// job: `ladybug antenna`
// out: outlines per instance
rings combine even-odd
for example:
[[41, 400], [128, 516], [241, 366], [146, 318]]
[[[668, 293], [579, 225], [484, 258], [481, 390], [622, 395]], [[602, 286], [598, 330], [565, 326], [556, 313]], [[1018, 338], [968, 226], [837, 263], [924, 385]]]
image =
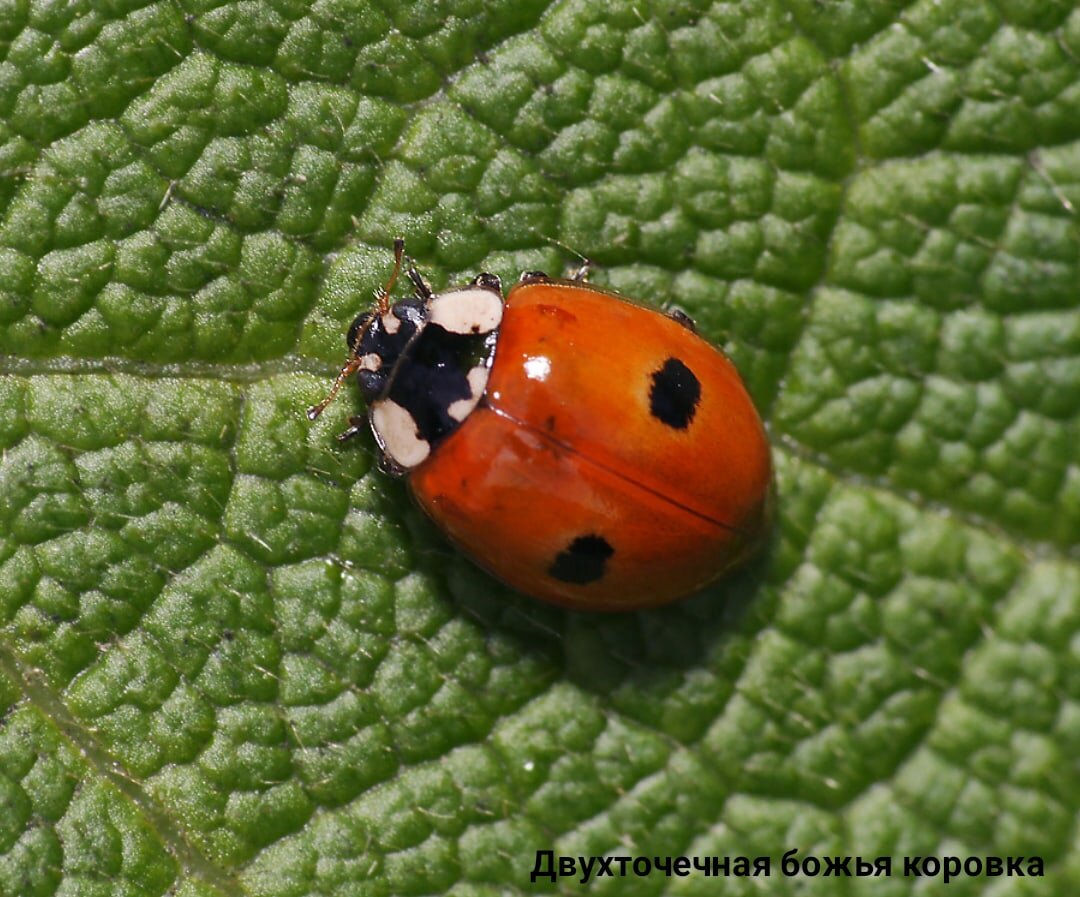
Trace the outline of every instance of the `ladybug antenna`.
[[[389, 297], [400, 273], [403, 259], [405, 242], [403, 237], [397, 237], [394, 241], [394, 266], [390, 277], [385, 285], [376, 294], [374, 312], [381, 315], [386, 314], [390, 309]], [[409, 260], [410, 271], [412, 268], [412, 261]], [[360, 344], [358, 339], [356, 345]]]
[[365, 335], [377, 317], [387, 314], [390, 310], [390, 294], [400, 273], [404, 254], [404, 238], [399, 237], [394, 240], [394, 266], [388, 282], [376, 292], [371, 314], [354, 337], [346, 360], [326, 397], [319, 403], [308, 408], [305, 413], [310, 421], [315, 421], [336, 397], [346, 379], [358, 370], [361, 364], [359, 356], [359, 348]]

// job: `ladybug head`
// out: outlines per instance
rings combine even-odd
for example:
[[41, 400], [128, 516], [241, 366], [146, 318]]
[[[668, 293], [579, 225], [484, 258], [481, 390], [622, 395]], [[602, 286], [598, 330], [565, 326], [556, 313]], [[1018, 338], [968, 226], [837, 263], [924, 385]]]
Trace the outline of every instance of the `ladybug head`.
[[427, 303], [423, 297], [418, 296], [397, 302], [385, 312], [367, 311], [357, 317], [349, 328], [346, 339], [350, 351], [357, 360], [357, 377], [364, 400], [369, 404], [384, 393], [397, 365], [424, 327], [427, 315]]
[[[388, 283], [376, 293], [374, 308], [355, 317], [346, 335], [349, 355], [328, 395], [318, 404], [307, 410], [308, 419], [315, 420], [335, 397], [347, 377], [356, 372], [361, 393], [373, 415], [377, 405], [396, 406], [411, 415], [415, 423], [436, 438], [456, 426], [479, 399], [493, 355], [503, 305], [500, 278], [483, 272], [466, 285], [436, 295], [410, 261], [404, 270], [414, 287], [414, 296], [391, 304], [389, 298], [404, 261], [404, 240], [395, 240], [395, 265]], [[344, 436], [352, 436], [360, 430], [354, 422]], [[371, 419], [378, 439], [378, 425]]]

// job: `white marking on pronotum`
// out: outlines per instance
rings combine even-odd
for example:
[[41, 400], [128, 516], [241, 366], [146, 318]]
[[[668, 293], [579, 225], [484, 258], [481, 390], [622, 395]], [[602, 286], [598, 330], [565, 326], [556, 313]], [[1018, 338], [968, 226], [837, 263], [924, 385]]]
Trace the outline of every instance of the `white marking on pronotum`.
[[401, 325], [401, 321], [389, 311], [381, 316], [383, 329], [386, 333], [391, 334], [397, 333]]
[[414, 419], [408, 410], [391, 400], [385, 399], [374, 403], [372, 411], [372, 425], [378, 434], [384, 450], [391, 460], [401, 467], [407, 469], [415, 467], [427, 458], [431, 450], [430, 443], [421, 438]]
[[477, 287], [467, 287], [442, 293], [434, 297], [430, 306], [430, 322], [438, 325], [449, 332], [461, 334], [481, 334], [490, 332], [498, 326], [501, 320], [503, 309], [502, 297], [495, 291]]
[[359, 364], [359, 369], [375, 372], [381, 369], [382, 363], [382, 357], [375, 353], [368, 353], [361, 357]]
[[490, 372], [485, 365], [479, 365], [470, 369], [467, 375], [470, 391], [470, 396], [453, 402], [447, 407], [447, 413], [452, 419], [461, 422], [471, 413], [476, 406], [486, 386]]

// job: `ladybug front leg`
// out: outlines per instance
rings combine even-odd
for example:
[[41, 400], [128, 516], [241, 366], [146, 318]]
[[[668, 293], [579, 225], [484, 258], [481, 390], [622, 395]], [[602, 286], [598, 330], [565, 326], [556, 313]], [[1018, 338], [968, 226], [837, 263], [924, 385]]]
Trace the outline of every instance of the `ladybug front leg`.
[[349, 427], [337, 437], [339, 442], [344, 442], [354, 437], [367, 430], [369, 426], [366, 417], [353, 416], [348, 419]]
[[430, 286], [416, 268], [414, 261], [410, 258], [406, 258], [406, 274], [414, 286], [414, 292], [415, 296], [427, 302], [431, 300], [434, 294]]
[[685, 312], [678, 308], [670, 308], [667, 313], [669, 317], [693, 333], [697, 333], [697, 326], [695, 321]]
[[578, 269], [571, 275], [569, 279], [575, 282], [586, 282], [590, 273], [593, 263], [590, 259], [582, 256], [582, 263]]

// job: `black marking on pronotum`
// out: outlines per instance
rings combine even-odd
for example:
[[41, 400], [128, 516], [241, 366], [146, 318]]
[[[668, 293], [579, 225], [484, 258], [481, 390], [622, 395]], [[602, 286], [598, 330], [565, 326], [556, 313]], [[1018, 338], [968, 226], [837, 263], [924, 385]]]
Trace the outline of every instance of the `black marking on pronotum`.
[[461, 358], [473, 351], [478, 340], [476, 336], [451, 333], [434, 324], [429, 324], [411, 345], [408, 354], [396, 368], [386, 396], [409, 411], [416, 424], [418, 436], [433, 445], [457, 428], [462, 423], [450, 415], [449, 410], [452, 403], [471, 397], [471, 389], [467, 378], [468, 368]]
[[701, 385], [694, 373], [680, 360], [672, 357], [667, 359], [661, 367], [652, 374], [652, 386], [650, 392], [650, 410], [653, 416], [674, 429], [686, 429], [694, 417], [701, 395]]
[[589, 534], [577, 537], [562, 551], [558, 554], [547, 571], [553, 578], [569, 583], [583, 585], [600, 580], [604, 575], [607, 560], [614, 554], [614, 549], [606, 539], [596, 534]]

